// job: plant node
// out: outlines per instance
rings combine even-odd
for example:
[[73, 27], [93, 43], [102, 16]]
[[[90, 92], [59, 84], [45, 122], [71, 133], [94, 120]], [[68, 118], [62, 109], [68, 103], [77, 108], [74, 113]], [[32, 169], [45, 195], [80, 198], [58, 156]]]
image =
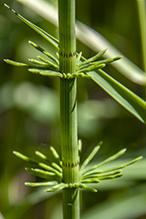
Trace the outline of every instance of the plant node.
[[[45, 161], [45, 163], [28, 157], [18, 152], [14, 151], [13, 153], [18, 157], [32, 164], [34, 164], [43, 169], [26, 168], [26, 171], [47, 181], [43, 182], [36, 183], [34, 182], [26, 182], [25, 185], [33, 187], [48, 186], [53, 186], [44, 190], [44, 191], [49, 192], [53, 192], [62, 190], [65, 188], [75, 188], [82, 189], [93, 192], [97, 192], [97, 189], [93, 188], [94, 185], [101, 182], [103, 180], [119, 178], [119, 177], [123, 176], [122, 169], [142, 159], [143, 157], [141, 156], [127, 163], [117, 166], [110, 168], [99, 170], [98, 168], [114, 160], [123, 155], [126, 151], [126, 149], [122, 149], [117, 153], [113, 155], [101, 162], [92, 166], [88, 167], [88, 164], [93, 158], [99, 150], [101, 145], [102, 145], [102, 142], [99, 142], [99, 143], [92, 151], [85, 160], [80, 167], [80, 178], [78, 182], [76, 183], [69, 183], [63, 182], [62, 169], [62, 162], [58, 153], [55, 149], [55, 148], [51, 146], [50, 149], [54, 158], [55, 158], [56, 162], [54, 162], [47, 158], [48, 157], [41, 152], [37, 151], [34, 153], [43, 161]], [[81, 145], [81, 140], [79, 140], [79, 151], [80, 153]], [[73, 166], [68, 166], [68, 168], [72, 168], [75, 166], [71, 165]]]

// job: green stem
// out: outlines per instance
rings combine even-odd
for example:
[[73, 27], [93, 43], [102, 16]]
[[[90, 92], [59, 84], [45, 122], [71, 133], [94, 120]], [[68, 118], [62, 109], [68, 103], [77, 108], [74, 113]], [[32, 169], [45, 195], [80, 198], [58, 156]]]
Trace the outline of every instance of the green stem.
[[138, 7], [139, 17], [140, 26], [141, 36], [142, 47], [143, 57], [144, 71], [146, 71], [146, 26], [145, 28], [146, 22], [146, 1], [144, 0], [137, 0]]
[[76, 70], [76, 44], [75, 25], [75, 0], [58, 0], [59, 4], [59, 29], [60, 47], [60, 71], [63, 73], [74, 73]]
[[64, 182], [69, 183], [73, 183], [78, 181], [78, 159], [79, 161], [78, 157], [77, 126], [77, 113], [76, 92], [76, 79], [60, 79], [60, 108], [61, 136], [61, 150], [62, 154], [63, 172], [63, 178]]
[[[77, 92], [77, 78], [72, 79], [60, 78], [60, 117], [61, 139], [62, 166], [63, 170], [63, 181], [69, 184], [78, 182], [79, 178], [79, 165], [78, 148], [77, 125], [77, 102], [76, 98]], [[59, 6], [59, 30], [60, 46], [59, 44], [60, 50], [60, 72], [65, 74], [69, 73], [71, 74], [76, 72], [76, 46], [75, 23], [75, 0], [58, 0]], [[75, 188], [67, 188], [63, 190], [63, 213], [64, 219], [79, 219], [79, 189]]]
[[[145, 27], [146, 23], [146, 1], [144, 0], [137, 0], [138, 7], [139, 19], [140, 24], [141, 38], [142, 45], [143, 61], [144, 70], [146, 73], [146, 25]], [[145, 87], [145, 101], [146, 99], [146, 85]]]
[[79, 203], [79, 189], [77, 188], [68, 188], [63, 190], [63, 213], [64, 219], [78, 219], [80, 218]]

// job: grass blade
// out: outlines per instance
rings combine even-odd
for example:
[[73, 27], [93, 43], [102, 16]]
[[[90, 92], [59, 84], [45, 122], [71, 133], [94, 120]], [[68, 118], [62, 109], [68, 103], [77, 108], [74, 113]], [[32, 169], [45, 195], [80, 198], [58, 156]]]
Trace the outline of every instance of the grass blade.
[[100, 34], [99, 33], [88, 26], [78, 21], [77, 22], [77, 38], [88, 47], [94, 51], [97, 52], [101, 50], [103, 50], [103, 48], [108, 48], [108, 49], [104, 57], [108, 58], [111, 57], [119, 56], [119, 55], [123, 57], [120, 62], [115, 63], [114, 61], [113, 66], [115, 68], [122, 74], [130, 80], [134, 82], [135, 83], [142, 85], [146, 85], [146, 72], [145, 72], [132, 62], [118, 50], [105, 38]]
[[8, 5], [6, 4], [3, 5], [5, 6], [9, 9], [20, 19], [35, 31], [39, 34], [50, 43], [56, 48], [59, 49], [58, 46], [59, 41], [54, 37], [52, 36], [42, 29], [28, 20], [23, 17], [23, 16], [18, 13]]
[[98, 71], [97, 69], [97, 73], [93, 71], [86, 73], [93, 78], [91, 79], [96, 83], [102, 88], [113, 98], [127, 110], [142, 122], [145, 123], [146, 123], [146, 102], [120, 83], [103, 71], [104, 70], [99, 69]]

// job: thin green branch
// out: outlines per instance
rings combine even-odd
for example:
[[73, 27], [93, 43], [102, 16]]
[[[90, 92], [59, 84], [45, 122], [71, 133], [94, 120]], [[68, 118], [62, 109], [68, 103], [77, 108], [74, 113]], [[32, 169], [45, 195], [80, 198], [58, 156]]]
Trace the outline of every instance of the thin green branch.
[[82, 65], [89, 64], [91, 62], [95, 62], [93, 61], [97, 60], [102, 57], [102, 55], [108, 50], [106, 49], [105, 49], [101, 51], [94, 56], [88, 59], [85, 59], [85, 58], [81, 56], [81, 60], [83, 60], [83, 62], [78, 65], [80, 66], [84, 66]]
[[40, 56], [37, 56], [37, 58], [38, 58], [42, 61], [46, 63], [53, 68], [59, 71], [59, 66], [54, 63], [53, 62], [46, 59]]
[[45, 171], [40, 169], [29, 168], [25, 168], [26, 171], [29, 172], [29, 173], [42, 178], [44, 179], [51, 180], [55, 180], [56, 176], [56, 174], [52, 172]]
[[80, 168], [80, 171], [85, 168], [88, 164], [93, 158], [99, 150], [101, 145], [102, 145], [103, 142], [100, 142], [92, 151], [87, 158], [83, 163]]
[[34, 153], [42, 159], [49, 163], [49, 164], [55, 168], [60, 172], [62, 172], [62, 168], [57, 164], [48, 159], [47, 156], [42, 153], [38, 151], [37, 151]]
[[53, 37], [45, 31], [36, 25], [26, 19], [21, 15], [18, 13], [8, 5], [6, 4], [3, 5], [5, 6], [9, 9], [20, 19], [30, 27], [44, 38], [56, 48], [59, 49], [58, 46], [58, 40], [54, 37]]
[[53, 192], [62, 190], [67, 187], [69, 186], [64, 183], [60, 183], [60, 184], [54, 186], [45, 190], [45, 192]]
[[95, 165], [87, 170], [86, 169], [83, 173], [83, 175], [89, 172], [90, 171], [92, 171], [104, 165], [109, 162], [114, 160], [121, 156], [125, 153], [127, 149], [123, 149], [119, 151], [119, 152], [112, 156], [106, 159], [100, 163], [96, 165]]
[[62, 174], [52, 167], [49, 166], [43, 163], [39, 162], [36, 160], [30, 158], [24, 155], [19, 152], [14, 151], [13, 153], [18, 157], [23, 160], [36, 165], [46, 170], [50, 171], [54, 173], [60, 177], [62, 177]]
[[41, 52], [53, 61], [55, 61], [58, 66], [59, 64], [59, 62], [57, 58], [56, 58], [51, 54], [46, 51], [41, 47], [35, 43], [31, 41], [28, 41], [28, 43], [34, 47], [36, 49]]
[[52, 181], [50, 182], [43, 182], [37, 183], [25, 182], [26, 187], [27, 186], [34, 187], [49, 186], [58, 184], [57, 183], [56, 181]]
[[28, 67], [29, 65], [25, 63], [17, 62], [12, 60], [6, 59], [3, 60], [8, 64], [18, 67]]

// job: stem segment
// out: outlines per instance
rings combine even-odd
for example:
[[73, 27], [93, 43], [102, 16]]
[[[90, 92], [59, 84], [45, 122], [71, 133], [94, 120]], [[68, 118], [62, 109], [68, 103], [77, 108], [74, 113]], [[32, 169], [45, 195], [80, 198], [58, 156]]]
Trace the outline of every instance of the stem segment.
[[[63, 168], [63, 181], [69, 184], [78, 182], [79, 178], [79, 165], [78, 148], [77, 125], [77, 102], [76, 98], [77, 92], [77, 78], [72, 79], [60, 78], [60, 119], [61, 125], [60, 123], [61, 129], [61, 148]], [[59, 6], [59, 22], [60, 54], [60, 72], [65, 74], [69, 73], [71, 74], [76, 72], [76, 46], [75, 23], [75, 0], [58, 0]], [[79, 188], [67, 188], [63, 190], [63, 213], [64, 219], [79, 219]]]
[[63, 172], [63, 178], [64, 182], [69, 183], [74, 183], [78, 181], [78, 169], [79, 171], [78, 165], [79, 167], [78, 161], [78, 157], [77, 126], [77, 114], [76, 93], [76, 79], [60, 79], [60, 112], [61, 132], [61, 150], [62, 154]]
[[59, 29], [60, 47], [60, 71], [63, 73], [74, 73], [76, 70], [76, 44], [75, 25], [75, 0], [58, 0], [59, 4], [58, 6], [59, 8]]

